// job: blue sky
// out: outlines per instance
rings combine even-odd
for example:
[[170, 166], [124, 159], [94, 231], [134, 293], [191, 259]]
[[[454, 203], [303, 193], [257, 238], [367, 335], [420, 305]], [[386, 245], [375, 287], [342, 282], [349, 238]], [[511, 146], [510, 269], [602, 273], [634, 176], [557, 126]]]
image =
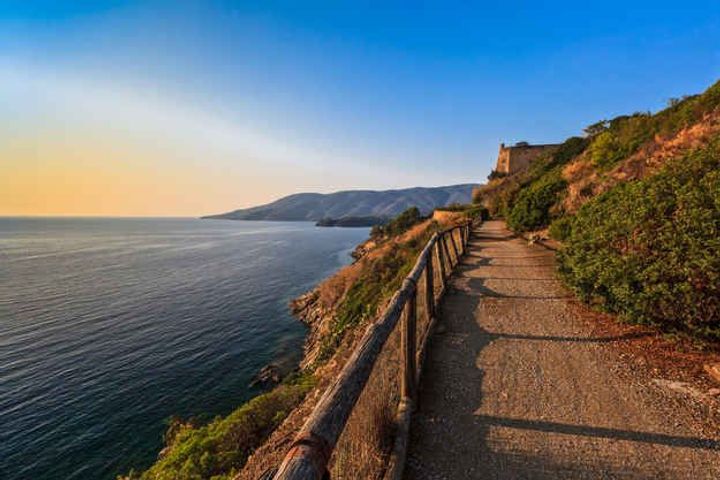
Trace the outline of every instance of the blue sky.
[[[483, 181], [492, 167], [499, 142], [555, 142], [576, 134], [592, 122], [624, 113], [662, 108], [670, 97], [699, 92], [720, 78], [720, 6], [715, 2], [450, 2], [60, 2], [4, 1], [0, 6], [0, 137], [0, 161], [18, 181], [0, 197], [0, 213], [77, 214], [199, 214], [250, 205], [300, 191], [330, 191], [352, 188], [385, 188]], [[68, 187], [45, 188], [46, 182]]]

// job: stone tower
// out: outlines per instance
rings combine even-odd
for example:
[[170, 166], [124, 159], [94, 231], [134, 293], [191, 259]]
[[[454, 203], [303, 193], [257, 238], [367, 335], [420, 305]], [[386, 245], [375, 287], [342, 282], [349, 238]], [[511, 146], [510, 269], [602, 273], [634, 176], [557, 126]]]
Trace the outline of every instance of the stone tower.
[[544, 154], [554, 152], [559, 146], [559, 144], [553, 144], [531, 145], [526, 142], [519, 142], [512, 146], [506, 146], [501, 142], [495, 171], [504, 174], [512, 174], [527, 168], [531, 162]]

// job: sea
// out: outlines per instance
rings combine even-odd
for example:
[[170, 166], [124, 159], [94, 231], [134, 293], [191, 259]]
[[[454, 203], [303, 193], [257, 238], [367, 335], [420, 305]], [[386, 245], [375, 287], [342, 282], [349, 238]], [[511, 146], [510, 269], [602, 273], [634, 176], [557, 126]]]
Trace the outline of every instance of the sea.
[[288, 301], [308, 290], [343, 265], [351, 262], [350, 251], [368, 236], [367, 228], [320, 228], [310, 223], [215, 220], [180, 218], [14, 218], [0, 218], [0, 478], [7, 480], [80, 479], [114, 479], [117, 475], [148, 467], [157, 457], [169, 417], [208, 419], [228, 413], [259, 392], [261, 387], [250, 386], [259, 369], [272, 362], [291, 367], [300, 360], [306, 328], [289, 313]]

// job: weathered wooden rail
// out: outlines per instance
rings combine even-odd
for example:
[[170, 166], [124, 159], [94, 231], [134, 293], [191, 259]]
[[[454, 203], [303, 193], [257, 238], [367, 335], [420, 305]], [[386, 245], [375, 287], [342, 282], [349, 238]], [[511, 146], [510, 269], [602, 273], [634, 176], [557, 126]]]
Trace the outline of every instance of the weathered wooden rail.
[[[274, 477], [275, 480], [320, 480], [329, 478], [328, 467], [332, 453], [357, 401], [365, 386], [382, 349], [397, 326], [401, 325], [401, 347], [402, 355], [400, 381], [400, 400], [396, 417], [397, 427], [394, 447], [384, 476], [385, 480], [399, 480], [402, 476], [405, 460], [411, 414], [416, 401], [417, 388], [428, 338], [435, 322], [435, 309], [446, 288], [447, 279], [465, 251], [470, 236], [472, 221], [467, 222], [433, 235], [422, 250], [414, 266], [377, 321], [370, 325], [337, 379], [325, 392], [295, 440]], [[424, 304], [429, 320], [417, 351], [416, 311], [418, 299]], [[436, 289], [434, 283], [434, 269], [439, 267], [440, 288]], [[424, 275], [424, 291], [419, 291], [418, 284]]]

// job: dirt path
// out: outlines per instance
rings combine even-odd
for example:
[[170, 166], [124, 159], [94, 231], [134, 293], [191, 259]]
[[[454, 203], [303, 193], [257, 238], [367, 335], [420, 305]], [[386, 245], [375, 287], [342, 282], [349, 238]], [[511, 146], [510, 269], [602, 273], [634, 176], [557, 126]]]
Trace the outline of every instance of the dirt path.
[[479, 229], [443, 303], [438, 331], [432, 340], [420, 391], [420, 409], [414, 414], [405, 479], [432, 479], [615, 478], [720, 479], [720, 433], [705, 423], [701, 406], [692, 405], [621, 363], [612, 348], [626, 337], [597, 337], [580, 317], [583, 310], [555, 278], [553, 252], [513, 237], [501, 222], [487, 222]]

